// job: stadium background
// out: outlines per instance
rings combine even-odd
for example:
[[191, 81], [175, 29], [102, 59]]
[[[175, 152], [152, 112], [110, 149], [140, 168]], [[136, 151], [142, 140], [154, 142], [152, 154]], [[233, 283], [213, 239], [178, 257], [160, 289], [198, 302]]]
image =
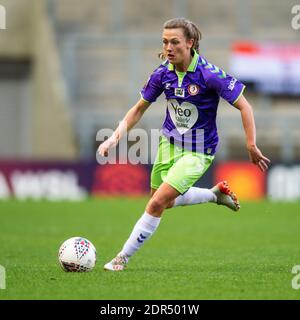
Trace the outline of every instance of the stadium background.
[[[257, 125], [257, 144], [272, 161], [272, 167], [267, 175], [261, 174], [247, 161], [247, 155], [239, 113], [222, 101], [219, 110], [218, 119], [221, 141], [215, 164], [203, 185], [211, 185], [224, 174], [242, 199], [260, 199], [266, 197], [275, 200], [296, 200], [300, 198], [300, 171], [299, 92], [294, 89], [299, 87], [299, 77], [290, 85], [289, 70], [299, 70], [300, 53], [299, 32], [291, 27], [293, 1], [219, 1], [215, 3], [170, 0], [163, 3], [142, 1], [101, 1], [89, 0], [85, 2], [73, 0], [29, 1], [1, 1], [7, 12], [7, 30], [1, 30], [0, 65], [1, 115], [0, 153], [1, 161], [0, 182], [0, 197], [40, 198], [55, 197], [55, 192], [51, 186], [59, 183], [69, 168], [66, 178], [74, 190], [83, 189], [84, 194], [100, 194], [107, 188], [113, 193], [132, 194], [148, 192], [148, 169], [144, 173], [144, 178], [139, 179], [141, 186], [132, 183], [136, 169], [141, 175], [142, 169], [137, 165], [128, 170], [123, 166], [119, 169], [119, 173], [101, 183], [102, 168], [97, 167], [95, 161], [95, 151], [100, 142], [96, 142], [96, 132], [103, 128], [114, 129], [127, 111], [139, 99], [139, 91], [151, 73], [159, 63], [157, 55], [161, 47], [161, 29], [164, 21], [175, 16], [186, 16], [197, 23], [202, 31], [201, 52], [213, 63], [239, 78], [236, 60], [239, 52], [254, 51], [253, 47], [273, 44], [285, 53], [270, 66], [266, 65], [263, 52], [252, 56], [257, 75], [251, 78], [251, 70], [241, 70], [242, 79], [248, 86], [246, 95], [254, 108]], [[147, 113], [138, 127], [149, 131], [160, 127], [164, 118], [165, 106], [162, 97]], [[58, 199], [67, 199], [75, 195], [68, 191], [60, 192], [56, 187]], [[269, 88], [261, 88], [260, 83], [268, 83], [275, 77], [279, 81]], [[83, 173], [94, 176], [87, 180], [82, 177]], [[53, 181], [46, 187], [42, 187], [43, 181]], [[272, 74], [272, 68], [280, 71]], [[122, 181], [119, 174], [123, 168]]]
[[[139, 92], [150, 74], [160, 64], [157, 55], [161, 48], [161, 34], [163, 22], [173, 17], [184, 16], [198, 24], [203, 34], [200, 50], [208, 60], [245, 82], [247, 86], [246, 95], [254, 109], [257, 126], [257, 142], [264, 154], [273, 161], [268, 173], [262, 173], [249, 161], [239, 112], [221, 100], [218, 115], [220, 142], [219, 151], [213, 166], [201, 181], [201, 186], [210, 186], [221, 179], [227, 179], [242, 201], [268, 201], [277, 205], [278, 201], [292, 202], [293, 211], [300, 211], [300, 111], [300, 76], [300, 30], [293, 29], [291, 23], [294, 16], [291, 11], [296, 1], [246, 0], [207, 1], [183, 0], [148, 1], [144, 0], [2, 0], [0, 3], [6, 10], [6, 30], [0, 30], [0, 179], [1, 218], [9, 224], [6, 203], [11, 206], [18, 202], [27, 213], [44, 200], [62, 203], [60, 210], [62, 216], [70, 201], [83, 201], [96, 197], [100, 208], [109, 196], [141, 196], [144, 202], [149, 190], [149, 175], [152, 165], [97, 165], [95, 153], [100, 142], [96, 141], [97, 131], [103, 128], [115, 128], [126, 112], [139, 98]], [[148, 130], [160, 127], [164, 118], [165, 106], [161, 97], [147, 112], [137, 127]], [[62, 240], [74, 234], [61, 233]], [[13, 230], [1, 230], [9, 236]], [[128, 211], [133, 210], [132, 205], [128, 203]], [[126, 230], [132, 226], [134, 218]]]

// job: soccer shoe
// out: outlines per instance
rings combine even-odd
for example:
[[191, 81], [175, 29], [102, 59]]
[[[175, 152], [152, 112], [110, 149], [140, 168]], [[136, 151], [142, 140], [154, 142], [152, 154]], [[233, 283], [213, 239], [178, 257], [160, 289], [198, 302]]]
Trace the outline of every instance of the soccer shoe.
[[217, 199], [216, 203], [219, 205], [224, 205], [234, 211], [238, 211], [240, 209], [240, 205], [236, 195], [231, 191], [228, 185], [227, 181], [222, 181], [212, 188], [211, 189], [212, 192], [216, 195]]
[[127, 266], [128, 261], [129, 259], [125, 255], [119, 254], [116, 257], [106, 264], [104, 266], [104, 270], [111, 271], [120, 271], [124, 270]]

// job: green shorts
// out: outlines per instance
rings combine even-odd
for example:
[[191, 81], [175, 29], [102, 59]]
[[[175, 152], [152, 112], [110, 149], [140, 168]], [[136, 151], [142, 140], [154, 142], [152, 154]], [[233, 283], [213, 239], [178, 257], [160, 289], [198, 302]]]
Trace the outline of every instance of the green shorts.
[[168, 141], [166, 137], [162, 136], [160, 140], [158, 152], [151, 173], [151, 188], [158, 189], [162, 182], [166, 182], [182, 194], [186, 192], [206, 171], [212, 163], [214, 156], [191, 151], [175, 146]]

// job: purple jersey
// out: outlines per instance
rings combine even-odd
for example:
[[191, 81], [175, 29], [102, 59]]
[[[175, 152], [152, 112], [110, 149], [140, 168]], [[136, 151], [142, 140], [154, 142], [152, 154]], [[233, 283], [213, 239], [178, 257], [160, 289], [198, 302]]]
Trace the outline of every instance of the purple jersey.
[[214, 65], [209, 62], [194, 51], [194, 55], [191, 63], [186, 73], [176, 71], [173, 64], [166, 61], [157, 68], [152, 74], [141, 92], [142, 98], [147, 101], [153, 103], [163, 91], [167, 100], [166, 116], [163, 126], [162, 133], [168, 138], [170, 142], [189, 150], [200, 152], [211, 155], [215, 154], [218, 141], [218, 136], [216, 124], [216, 117], [220, 96], [233, 105], [241, 95], [245, 87], [243, 84]]

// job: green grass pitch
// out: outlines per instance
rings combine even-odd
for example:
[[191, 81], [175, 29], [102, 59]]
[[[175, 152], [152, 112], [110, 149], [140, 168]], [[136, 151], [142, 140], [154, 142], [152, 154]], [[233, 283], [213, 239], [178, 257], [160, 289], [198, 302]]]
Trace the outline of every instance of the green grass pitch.
[[[267, 202], [243, 203], [239, 213], [234, 213], [227, 208], [211, 204], [183, 207], [167, 210], [157, 231], [154, 235], [131, 260], [128, 268], [125, 272], [113, 273], [103, 271], [103, 264], [113, 258], [128, 237], [136, 221], [143, 212], [147, 198], [134, 199], [92, 199], [82, 202], [60, 202], [56, 203], [27, 201], [23, 202], [12, 201], [0, 203], [0, 239], [1, 247], [0, 264], [6, 268], [6, 290], [0, 290], [0, 299], [155, 299], [300, 299], [300, 290], [292, 289], [292, 269], [294, 265], [300, 265], [300, 203], [273, 203]], [[97, 265], [91, 273], [66, 273], [59, 266], [57, 260], [58, 249], [62, 242], [73, 236], [81, 236], [90, 239], [97, 248]]]

